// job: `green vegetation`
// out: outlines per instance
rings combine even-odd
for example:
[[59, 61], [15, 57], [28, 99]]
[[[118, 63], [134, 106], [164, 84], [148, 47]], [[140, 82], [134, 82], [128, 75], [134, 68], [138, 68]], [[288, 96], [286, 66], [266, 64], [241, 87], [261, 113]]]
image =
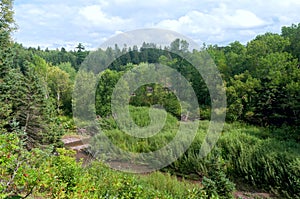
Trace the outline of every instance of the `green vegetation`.
[[186, 197], [191, 198], [218, 198], [206, 192], [201, 185], [193, 184], [187, 181], [183, 181], [179, 182], [176, 178], [166, 174], [154, 173], [143, 176], [139, 176], [113, 171], [102, 163], [98, 162], [94, 162], [86, 167], [82, 167], [81, 162], [76, 162], [74, 156], [75, 152], [68, 150], [57, 148], [58, 155], [54, 155], [49, 152], [52, 150], [45, 150], [35, 149], [31, 151], [25, 150], [22, 145], [22, 141], [16, 136], [12, 134], [0, 134], [1, 154], [0, 168], [1, 176], [0, 194], [1, 198], [13, 198], [13, 195], [18, 195], [24, 197], [31, 195], [32, 197], [55, 198], [151, 198], [182, 198]]
[[[138, 153], [154, 151], [159, 149], [166, 145], [169, 141], [173, 139], [177, 132], [178, 128], [177, 119], [172, 116], [168, 113], [165, 124], [159, 133], [149, 138], [137, 138], [129, 135], [121, 131], [113, 118], [103, 119], [99, 121], [101, 129], [104, 130], [106, 136], [110, 139], [112, 143], [124, 150], [134, 152], [138, 152]], [[140, 107], [130, 107], [132, 117], [135, 123], [140, 126], [146, 126], [150, 123], [150, 119], [148, 113], [150, 108]], [[154, 120], [154, 125], [149, 128], [149, 131], [157, 132], [156, 129], [159, 129], [159, 125]], [[101, 140], [99, 137], [95, 136], [95, 143], [90, 144], [97, 149], [97, 140]], [[156, 110], [156, 115], [161, 115], [162, 110]]]
[[[202, 52], [196, 50], [188, 52], [188, 42], [177, 39], [163, 49], [155, 44], [143, 43], [140, 49], [136, 46], [121, 49], [117, 46], [97, 51], [91, 54], [92, 58], [99, 56], [107, 57], [106, 64], [113, 58], [117, 57], [107, 70], [101, 71], [99, 67], [91, 65], [85, 73], [77, 73], [81, 64], [89, 64], [90, 60], [84, 61], [89, 53], [80, 42], [75, 51], [26, 48], [12, 41], [11, 35], [15, 28], [11, 0], [2, 0], [0, 6], [0, 169], [0, 198], [32, 197], [55, 198], [232, 198], [236, 187], [234, 183], [241, 183], [254, 188], [274, 193], [280, 198], [300, 198], [300, 119], [300, 71], [299, 66], [300, 24], [282, 28], [282, 34], [266, 33], [243, 45], [236, 41], [224, 47], [214, 46], [203, 47], [210, 55], [215, 62], [222, 76], [227, 94], [226, 122], [222, 135], [209, 155], [203, 158], [200, 153], [201, 145], [207, 132], [210, 116], [216, 110], [211, 110], [211, 101], [208, 90], [201, 76], [191, 64], [179, 55], [189, 56], [194, 60], [201, 61]], [[76, 133], [76, 127], [72, 117], [72, 93], [77, 75], [84, 81], [79, 83], [98, 81], [95, 98], [95, 111], [98, 117], [93, 119], [113, 144], [124, 150], [138, 153], [155, 151], [170, 142], [175, 136], [181, 124], [187, 126], [200, 122], [196, 136], [187, 151], [174, 162], [160, 171], [142, 175], [127, 174], [110, 169], [102, 160], [123, 161], [122, 156], [106, 154], [101, 161], [91, 161], [88, 166], [76, 161], [74, 151], [64, 149], [61, 140], [63, 135]], [[149, 132], [155, 131], [160, 128], [159, 121], [163, 120], [163, 111], [157, 107], [163, 106], [168, 113], [163, 127], [158, 134], [148, 138], [136, 138], [125, 133], [117, 124], [111, 112], [111, 96], [118, 81], [129, 70], [137, 77], [148, 75], [146, 70], [135, 70], [140, 67], [155, 69], [157, 63], [168, 66], [183, 75], [195, 91], [199, 107], [194, 108], [186, 104], [180, 105], [176, 96], [188, 99], [191, 95], [179, 82], [160, 77], [168, 86], [157, 84], [148, 84], [140, 87], [132, 93], [129, 102], [130, 116], [139, 127], [147, 127], [150, 123]], [[91, 151], [96, 151], [102, 147], [108, 152], [119, 153], [109, 146], [101, 142], [104, 135], [98, 134], [91, 139]], [[182, 91], [173, 92], [170, 88], [175, 85]], [[84, 95], [75, 99], [80, 102], [86, 100]], [[74, 106], [75, 110], [92, 108]], [[154, 120], [150, 121], [149, 110], [151, 110]], [[129, 88], [123, 81], [124, 91]], [[138, 161], [134, 156], [129, 159]], [[189, 182], [196, 179], [196, 183]]]
[[[286, 134], [284, 128], [273, 131], [266, 128], [252, 126], [239, 123], [226, 124], [222, 135], [217, 143], [217, 145], [207, 157], [203, 158], [200, 153], [200, 148], [207, 131], [209, 122], [207, 121], [200, 121], [199, 130], [192, 144], [185, 153], [175, 162], [163, 170], [177, 175], [196, 180], [202, 181], [205, 187], [213, 187], [213, 191], [220, 196], [230, 197], [227, 194], [231, 193], [234, 187], [230, 181], [237, 179], [262, 189], [279, 193], [287, 197], [299, 197], [300, 190], [299, 187], [299, 164], [300, 144], [293, 139], [287, 139], [281, 136]], [[125, 150], [135, 152], [146, 152], [153, 151], [160, 148], [171, 141], [176, 134], [179, 121], [175, 118], [168, 114], [167, 120], [163, 129], [159, 134], [152, 137], [143, 139], [130, 136], [119, 130], [114, 120], [110, 118], [100, 120], [100, 125], [105, 133], [114, 144]], [[138, 125], [144, 125], [149, 121], [148, 108], [132, 107], [131, 112], [133, 118]], [[96, 144], [102, 139], [95, 138], [92, 148], [98, 149], [100, 144]], [[114, 160], [115, 157], [109, 156], [107, 160]], [[113, 154], [119, 154], [116, 150]]]

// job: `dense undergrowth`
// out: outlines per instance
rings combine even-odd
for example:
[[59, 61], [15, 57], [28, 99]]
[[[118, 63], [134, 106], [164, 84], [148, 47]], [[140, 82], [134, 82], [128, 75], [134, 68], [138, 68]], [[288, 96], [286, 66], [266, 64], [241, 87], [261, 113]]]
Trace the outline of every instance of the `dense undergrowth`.
[[[2, 198], [17, 195], [30, 198], [38, 197], [49, 198], [232, 198], [236, 182], [241, 182], [257, 188], [275, 193], [281, 198], [298, 198], [300, 191], [300, 150], [299, 143], [292, 138], [286, 139], [284, 129], [276, 129], [275, 133], [269, 129], [256, 127], [238, 123], [226, 124], [217, 144], [208, 156], [202, 158], [199, 152], [209, 124], [209, 121], [200, 121], [197, 134], [189, 149], [176, 161], [167, 167], [161, 170], [165, 173], [157, 172], [145, 175], [127, 174], [113, 170], [100, 161], [96, 161], [87, 166], [83, 167], [81, 162], [76, 162], [73, 151], [62, 149], [56, 149], [57, 153], [53, 154], [53, 148], [25, 150], [24, 143], [16, 133], [6, 133], [0, 135], [1, 154], [0, 159], [0, 167], [1, 175], [0, 192]], [[101, 128], [114, 144], [126, 150], [136, 152], [146, 152], [158, 149], [173, 138], [178, 129], [179, 121], [168, 113], [165, 126], [158, 134], [150, 138], [136, 138], [127, 135], [120, 130], [112, 118], [100, 119]], [[131, 107], [131, 113], [136, 123], [141, 126], [145, 126], [149, 124], [148, 108], [140, 107]], [[197, 180], [197, 185], [187, 181], [179, 181], [174, 175], [180, 176], [180, 178]], [[91, 142], [92, 149], [96, 150], [100, 139], [96, 139]], [[120, 156], [106, 158], [110, 160], [115, 160]]]
[[[123, 161], [127, 158], [134, 160], [134, 157], [124, 157], [119, 153], [121, 149], [135, 153], [147, 153], [161, 148], [174, 139], [180, 125], [187, 127], [194, 125], [197, 121], [182, 122], [168, 114], [163, 129], [158, 124], [161, 119], [161, 110], [154, 110], [153, 115], [157, 121], [151, 123], [148, 114], [149, 108], [131, 108], [131, 117], [140, 126], [150, 126], [147, 131], [160, 132], [149, 138], [136, 138], [123, 132], [112, 118], [108, 118], [111, 114], [111, 97], [116, 84], [122, 76], [130, 70], [139, 78], [154, 75], [149, 70], [139, 71], [133, 68], [140, 67], [157, 69], [156, 63], [175, 69], [189, 82], [196, 94], [200, 108], [192, 108], [187, 104], [181, 107], [174, 94], [189, 99], [192, 95], [184, 89], [178, 89], [179, 93], [171, 90], [176, 86], [183, 88], [178, 78], [170, 79], [160, 75], [157, 82], [165, 82], [165, 86], [158, 84], [146, 84], [131, 93], [130, 104], [136, 106], [152, 106], [158, 103], [178, 118], [209, 119], [211, 102], [216, 102], [210, 95], [207, 84], [192, 65], [182, 57], [189, 57], [196, 63], [206, 63], [201, 50], [189, 52], [189, 44], [184, 40], [176, 39], [163, 49], [157, 44], [144, 42], [140, 48], [124, 44], [123, 50], [115, 44], [114, 48], [100, 49], [87, 58], [89, 51], [85, 51], [83, 45], [79, 43], [76, 51], [56, 50], [26, 47], [13, 41], [12, 34], [16, 30], [12, 0], [2, 0], [0, 4], [0, 175], [0, 198], [191, 198], [233, 198], [234, 183], [241, 182], [256, 188], [274, 192], [281, 198], [300, 198], [300, 146], [299, 121], [300, 72], [299, 67], [300, 53], [300, 24], [282, 28], [281, 34], [267, 33], [258, 36], [244, 45], [237, 41], [221, 47], [216, 45], [203, 46], [203, 50], [208, 52], [221, 74], [225, 88], [227, 101], [226, 120], [234, 123], [226, 124], [221, 136], [212, 151], [204, 159], [201, 154], [201, 144], [206, 135], [209, 121], [201, 121], [194, 141], [184, 154], [163, 170], [166, 174], [157, 172], [144, 176], [121, 173], [110, 169], [100, 161], [94, 162], [85, 167], [73, 157], [75, 152], [63, 149], [59, 138], [65, 133], [75, 133], [76, 126], [67, 118], [77, 112], [93, 120], [94, 116], [82, 114], [91, 111], [99, 116], [99, 125], [105, 133], [96, 135], [91, 143], [91, 151], [98, 152], [102, 150], [107, 153], [99, 159]], [[91, 93], [89, 88], [94, 87], [92, 82], [98, 78], [99, 69], [110, 62], [109, 70], [103, 71], [95, 93], [95, 110], [85, 104]], [[96, 56], [105, 58], [102, 63], [89, 66], [89, 71], [79, 70], [81, 64], [88, 65]], [[198, 180], [198, 185], [176, 180], [171, 174]], [[242, 124], [235, 121], [264, 126], [263, 128]], [[172, 152], [181, 150], [179, 141]], [[102, 141], [108, 137], [113, 144], [108, 144]], [[124, 83], [124, 90], [129, 91], [129, 84]], [[220, 87], [217, 83], [214, 90], [218, 91]], [[74, 88], [81, 88], [76, 92], [72, 95]], [[215, 79], [216, 75], [206, 77]], [[116, 58], [112, 64], [110, 58]], [[170, 155], [167, 150], [164, 155]]]
[[140, 176], [119, 172], [111, 169], [103, 163], [96, 161], [85, 167], [74, 158], [75, 152], [70, 150], [62, 149], [57, 149], [57, 155], [52, 155], [49, 150], [45, 150], [35, 149], [29, 152], [21, 147], [20, 140], [13, 134], [1, 135], [0, 136], [0, 144], [3, 150], [1, 150], [0, 169], [1, 173], [0, 198], [34, 198], [38, 197], [47, 198], [143, 198], [163, 198], [167, 199], [172, 198], [219, 198], [216, 194], [206, 191], [205, 187], [198, 184], [193, 184], [186, 181], [180, 181], [168, 174], [163, 174], [159, 172], [155, 172], [144, 176]]
[[[285, 131], [292, 129], [287, 127], [279, 128], [264, 128], [247, 125], [239, 123], [226, 124], [222, 133], [216, 145], [212, 151], [207, 157], [203, 158], [200, 153], [201, 144], [206, 134], [209, 125], [209, 121], [200, 121], [199, 129], [193, 142], [187, 151], [175, 162], [162, 170], [186, 177], [190, 177], [201, 181], [209, 187], [212, 187], [213, 192], [225, 197], [229, 197], [230, 193], [234, 190], [233, 182], [240, 178], [245, 184], [249, 184], [260, 189], [263, 189], [288, 198], [300, 197], [300, 145], [294, 138], [293, 133]], [[127, 135], [118, 128], [116, 122], [111, 118], [105, 119], [100, 121], [100, 125], [105, 133], [114, 144], [123, 149], [134, 152], [147, 152], [156, 150], [170, 141], [175, 136], [180, 122], [168, 114], [164, 128], [155, 136], [148, 138], [137, 138]], [[136, 107], [132, 107], [131, 114], [138, 125], [143, 126], [149, 123], [148, 108]], [[96, 150], [99, 143], [99, 139], [95, 139], [92, 145]], [[116, 157], [106, 157], [113, 160]], [[118, 151], [113, 151], [114, 155]]]

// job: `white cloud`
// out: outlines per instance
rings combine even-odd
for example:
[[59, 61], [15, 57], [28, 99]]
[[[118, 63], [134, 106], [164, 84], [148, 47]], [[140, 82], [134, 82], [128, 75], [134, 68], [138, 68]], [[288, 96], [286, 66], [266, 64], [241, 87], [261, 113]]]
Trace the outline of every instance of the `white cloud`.
[[192, 0], [180, 0], [176, 1], [168, 0], [153, 0], [149, 1], [133, 0], [50, 0], [28, 0], [26, 1], [15, 1], [16, 22], [19, 26], [19, 30], [14, 36], [18, 42], [35, 46], [42, 44], [55, 46], [60, 44], [70, 46], [69, 44], [79, 42], [96, 47], [107, 38], [109, 38], [117, 33], [143, 28], [156, 27], [169, 29], [177, 31], [191, 38], [200, 43], [204, 42], [214, 44], [227, 44], [233, 41], [238, 40], [245, 43], [260, 33], [268, 32], [280, 32], [281, 26], [300, 22], [300, 0], [287, 0], [283, 1], [277, 0], [264, 1], [258, 0], [204, 0], [200, 1]]
[[124, 19], [118, 16], [109, 16], [105, 13], [102, 10], [100, 5], [90, 5], [92, 6], [88, 6], [81, 8], [78, 13], [88, 21], [85, 21], [86, 24], [89, 24], [89, 26], [100, 26], [104, 29], [114, 30], [117, 28], [123, 27], [127, 25], [129, 25], [130, 21], [129, 19]]
[[169, 20], [171, 19], [163, 20], [156, 25], [156, 27], [165, 28], [181, 32], [187, 34], [200, 34], [219, 35], [226, 31], [232, 29], [236, 30], [237, 29], [250, 29], [259, 27], [269, 24], [258, 17], [253, 13], [249, 11], [241, 9], [236, 10], [232, 12], [223, 8], [213, 9], [213, 12], [209, 13], [205, 13], [197, 11], [189, 11], [186, 15], [182, 16], [177, 19]]
[[[155, 24], [154, 27], [165, 28], [180, 32], [189, 36], [195, 40], [205, 42], [205, 43], [225, 45], [236, 40], [238, 40], [244, 43], [254, 38], [258, 34], [265, 32], [272, 31], [279, 32], [280, 30], [280, 23], [274, 22], [274, 18], [270, 12], [268, 16], [261, 15], [263, 14], [254, 11], [253, 7], [249, 7], [240, 2], [240, 6], [232, 6], [229, 3], [225, 4], [224, 2], [214, 6], [210, 9], [206, 9], [198, 10], [194, 9], [187, 12], [185, 14], [172, 19], [164, 19]], [[279, 29], [274, 29], [274, 27], [278, 27]], [[282, 16], [278, 14], [277, 16]]]
[[[241, 28], [254, 28], [268, 24], [253, 13], [247, 10], [240, 9], [235, 11], [234, 15], [230, 15], [224, 16], [225, 20], [224, 23], [229, 23], [232, 27]], [[221, 18], [219, 19], [221, 22]], [[221, 17], [222, 17], [223, 16], [218, 16]]]

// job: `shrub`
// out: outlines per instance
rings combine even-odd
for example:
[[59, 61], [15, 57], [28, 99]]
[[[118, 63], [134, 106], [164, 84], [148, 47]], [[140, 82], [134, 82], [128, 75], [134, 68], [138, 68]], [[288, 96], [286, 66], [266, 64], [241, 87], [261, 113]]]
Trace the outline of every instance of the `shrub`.
[[[295, 166], [299, 158], [300, 151], [299, 150], [299, 144], [292, 141], [281, 141], [274, 138], [260, 138], [259, 131], [252, 135], [253, 129], [252, 131], [248, 125], [247, 129], [232, 130], [228, 132], [219, 140], [218, 145], [223, 150], [222, 155], [225, 160], [229, 162], [229, 167], [228, 174], [233, 178], [242, 178], [246, 182], [261, 188], [278, 192], [282, 194], [286, 197], [295, 197], [300, 192], [298, 179], [300, 178], [300, 167]], [[265, 134], [263, 129], [261, 129], [261, 134]], [[250, 135], [243, 132], [251, 132]]]

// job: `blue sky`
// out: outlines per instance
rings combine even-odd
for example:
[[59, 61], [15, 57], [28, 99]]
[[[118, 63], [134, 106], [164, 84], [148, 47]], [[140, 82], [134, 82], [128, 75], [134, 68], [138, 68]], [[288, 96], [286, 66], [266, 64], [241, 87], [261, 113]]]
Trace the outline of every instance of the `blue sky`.
[[172, 30], [191, 38], [200, 45], [204, 42], [210, 44], [226, 45], [237, 40], [245, 44], [259, 34], [270, 32], [280, 33], [281, 27], [300, 23], [300, 0], [269, 0], [267, 1], [259, 0], [148, 0], [35, 0], [15, 0], [14, 6], [15, 14], [15, 19], [18, 26], [18, 30], [13, 36], [16, 41], [21, 43], [25, 46], [56, 48], [64, 47], [71, 50], [80, 42], [90, 49], [96, 48], [109, 38], [119, 33], [144, 28], [160, 28]]

